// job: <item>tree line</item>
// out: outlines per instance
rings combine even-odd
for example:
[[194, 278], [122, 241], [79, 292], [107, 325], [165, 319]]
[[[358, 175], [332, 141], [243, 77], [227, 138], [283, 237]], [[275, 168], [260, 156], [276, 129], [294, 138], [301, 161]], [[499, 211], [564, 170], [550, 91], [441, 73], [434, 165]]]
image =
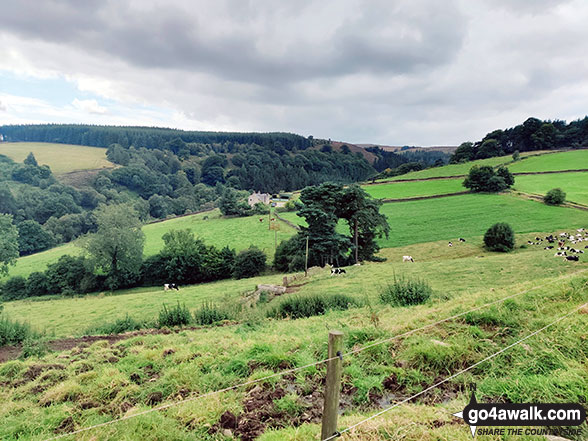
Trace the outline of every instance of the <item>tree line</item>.
[[[0, 293], [5, 301], [43, 295], [71, 295], [139, 286], [157, 286], [165, 283], [192, 284], [231, 278], [255, 277], [266, 269], [266, 255], [258, 248], [250, 248], [239, 253], [228, 247], [217, 249], [196, 238], [191, 230], [171, 230], [163, 236], [164, 248], [154, 256], [143, 257], [144, 237], [137, 214], [131, 206], [123, 204], [100, 207], [96, 212], [97, 231], [79, 242], [85, 253], [77, 256], [62, 255], [57, 262], [48, 265], [46, 270], [33, 272], [26, 278], [19, 276], [12, 277], [0, 284]], [[14, 244], [18, 234], [10, 215], [0, 215], [0, 275], [7, 274], [9, 265], [14, 264], [18, 253]]]
[[521, 124], [505, 130], [500, 129], [490, 132], [481, 140], [477, 142], [465, 142], [461, 144], [452, 156], [450, 162], [455, 163], [506, 155], [518, 152], [572, 148], [583, 148], [588, 147], [588, 116], [568, 123], [561, 120], [542, 120], [531, 117]]

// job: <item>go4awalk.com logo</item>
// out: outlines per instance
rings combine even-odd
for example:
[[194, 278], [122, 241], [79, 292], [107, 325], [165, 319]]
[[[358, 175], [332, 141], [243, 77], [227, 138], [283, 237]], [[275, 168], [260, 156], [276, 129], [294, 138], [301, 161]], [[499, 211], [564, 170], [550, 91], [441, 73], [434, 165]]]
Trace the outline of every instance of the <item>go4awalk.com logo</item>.
[[[554, 435], [559, 436], [580, 435], [580, 429], [572, 427], [581, 425], [586, 420], [586, 411], [580, 404], [566, 403], [525, 403], [521, 404], [509, 403], [477, 403], [473, 387], [470, 403], [460, 412], [453, 415], [464, 420], [470, 427], [473, 438], [476, 434], [483, 435]], [[524, 428], [511, 426], [529, 426]]]

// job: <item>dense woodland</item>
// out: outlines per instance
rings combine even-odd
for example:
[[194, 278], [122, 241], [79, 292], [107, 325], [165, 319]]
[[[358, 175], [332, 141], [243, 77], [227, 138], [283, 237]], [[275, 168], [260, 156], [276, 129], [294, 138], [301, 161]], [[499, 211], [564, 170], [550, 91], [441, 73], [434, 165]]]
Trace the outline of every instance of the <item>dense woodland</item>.
[[535, 118], [528, 118], [524, 123], [505, 130], [498, 129], [489, 133], [480, 141], [474, 143], [470, 142], [462, 143], [451, 158], [452, 163], [464, 162], [478, 159], [482, 159], [514, 153], [516, 151], [520, 152], [569, 148], [588, 148], [588, 117], [567, 123], [561, 120], [545, 121]]

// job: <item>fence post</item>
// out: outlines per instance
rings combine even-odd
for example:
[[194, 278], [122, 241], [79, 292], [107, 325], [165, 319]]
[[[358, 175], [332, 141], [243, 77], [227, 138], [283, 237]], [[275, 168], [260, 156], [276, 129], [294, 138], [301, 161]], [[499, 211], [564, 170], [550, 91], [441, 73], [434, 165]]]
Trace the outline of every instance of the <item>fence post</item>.
[[337, 423], [340, 395], [340, 387], [342, 372], [342, 360], [341, 356], [343, 349], [343, 333], [339, 331], [330, 331], [328, 341], [328, 359], [334, 358], [327, 362], [327, 372], [322, 421], [321, 440], [325, 440], [333, 435], [337, 432]]

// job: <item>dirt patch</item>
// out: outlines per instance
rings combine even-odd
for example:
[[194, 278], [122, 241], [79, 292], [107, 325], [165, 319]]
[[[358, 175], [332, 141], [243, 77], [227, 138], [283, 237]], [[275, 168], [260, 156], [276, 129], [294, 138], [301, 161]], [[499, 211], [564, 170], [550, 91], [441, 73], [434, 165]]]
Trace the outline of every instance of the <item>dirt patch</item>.
[[15, 387], [21, 386], [38, 378], [44, 371], [51, 370], [64, 370], [65, 366], [58, 364], [35, 364], [30, 366], [24, 374], [22, 379], [14, 382], [11, 384]]
[[[222, 414], [219, 421], [210, 428], [209, 433], [221, 432], [226, 435], [235, 435], [243, 441], [251, 441], [257, 438], [268, 429], [290, 426], [297, 427], [305, 423], [316, 423], [320, 421], [323, 407], [322, 389], [311, 388], [311, 392], [305, 394], [298, 386], [285, 379], [284, 383], [273, 387], [259, 385], [249, 391], [243, 401], [243, 412], [237, 416], [228, 411]], [[276, 402], [289, 393], [295, 393], [298, 397], [296, 403], [298, 410], [292, 414], [278, 408]]]
[[55, 428], [54, 433], [58, 434], [61, 433], [65, 433], [73, 431], [75, 427], [73, 419], [71, 416], [69, 416], [63, 420], [57, 428]]
[[150, 405], [154, 405], [160, 403], [163, 399], [163, 394], [159, 390], [148, 395], [146, 400], [146, 404]]

